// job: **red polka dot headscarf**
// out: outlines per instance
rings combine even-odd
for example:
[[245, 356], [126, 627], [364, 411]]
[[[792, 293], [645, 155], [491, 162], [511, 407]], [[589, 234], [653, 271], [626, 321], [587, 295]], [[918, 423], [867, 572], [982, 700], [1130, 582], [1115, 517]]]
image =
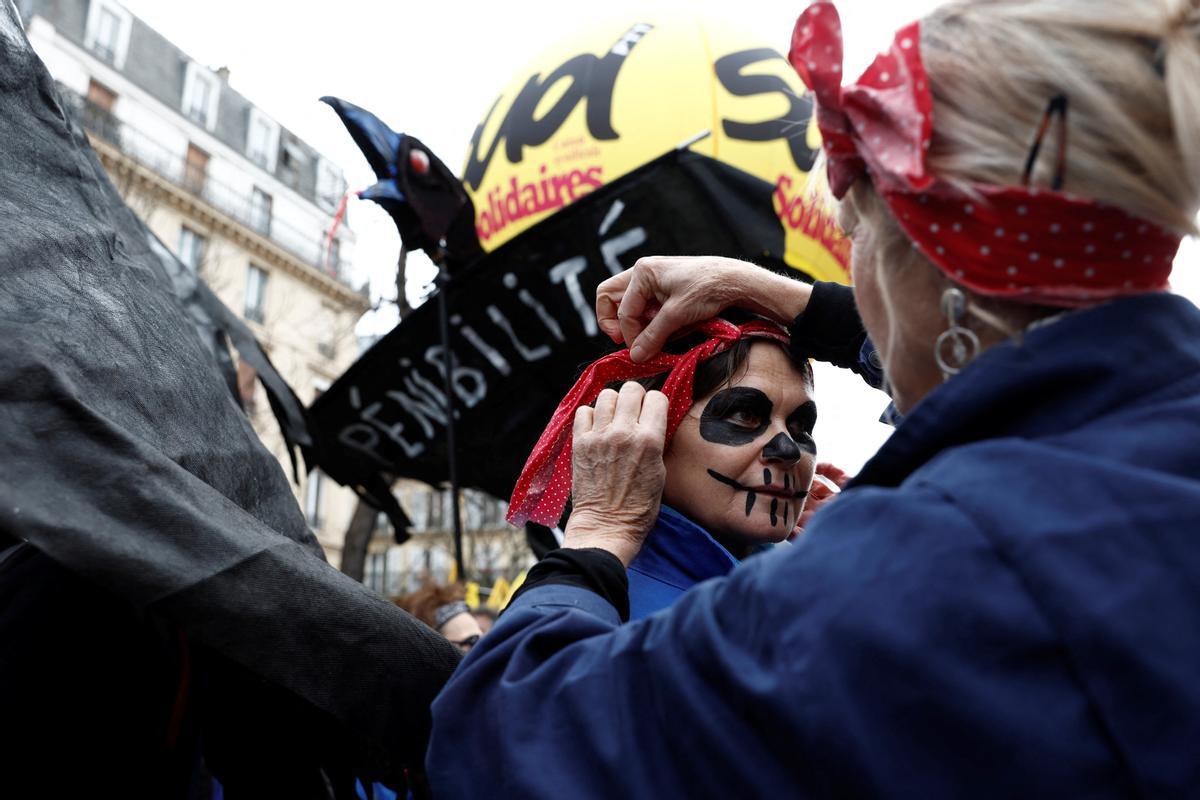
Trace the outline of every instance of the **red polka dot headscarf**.
[[[1036, 148], [1026, 169], [1026, 186], [969, 185], [969, 192], [931, 175], [926, 161], [933, 131], [933, 97], [920, 53], [919, 22], [899, 30], [890, 49], [880, 54], [856, 83], [842, 86], [842, 35], [839, 15], [832, 2], [815, 2], [799, 16], [793, 35], [789, 59], [817, 100], [817, 121], [827, 156], [829, 184], [835, 197], [842, 198], [856, 180], [866, 173], [917, 250], [954, 281], [982, 295], [1060, 307], [1084, 306], [1125, 295], [1164, 290], [1182, 236], [1116, 207], [1053, 189], [1027, 185]], [[1066, 97], [1059, 97], [1058, 111], [1065, 115]]]
[[572, 472], [571, 465], [573, 417], [578, 408], [593, 403], [604, 388], [615, 381], [625, 381], [669, 373], [662, 390], [669, 402], [666, 441], [668, 445], [693, 402], [694, 377], [699, 364], [725, 351], [743, 338], [762, 338], [788, 344], [790, 340], [785, 331], [778, 326], [762, 320], [753, 320], [740, 325], [717, 317], [678, 332], [674, 339], [698, 332], [706, 335], [707, 339], [681, 354], [662, 353], [643, 363], [634, 363], [625, 348], [601, 358], [589, 366], [560, 404], [530, 455], [513, 491], [507, 518], [515, 526], [530, 521], [552, 527], [559, 522], [571, 490]]

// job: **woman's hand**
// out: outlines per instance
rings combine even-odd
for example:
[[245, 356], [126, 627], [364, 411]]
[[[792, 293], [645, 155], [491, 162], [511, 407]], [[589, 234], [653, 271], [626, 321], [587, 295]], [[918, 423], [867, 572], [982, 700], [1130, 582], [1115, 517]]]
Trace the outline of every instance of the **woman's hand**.
[[806, 503], [803, 511], [799, 517], [795, 528], [789, 539], [793, 539], [802, 534], [812, 517], [820, 508], [836, 499], [841, 490], [852, 478], [844, 471], [830, 463], [823, 462], [816, 465], [814, 479], [811, 485]]
[[600, 394], [594, 407], [579, 407], [574, 418], [572, 464], [572, 491], [573, 509], [565, 531], [564, 546], [574, 548], [601, 548], [614, 554], [627, 566], [633, 560], [657, 518], [666, 474], [663, 457], [665, 443], [668, 403], [666, 396], [658, 391], [647, 392], [637, 383], [625, 383], [619, 393], [607, 388]]
[[656, 355], [674, 332], [691, 324], [711, 318], [730, 306], [737, 306], [786, 325], [805, 309], [812, 289], [808, 284], [778, 275], [750, 263], [722, 257], [655, 256], [640, 258], [632, 268], [601, 283], [597, 290], [596, 313], [600, 329], [618, 343], [627, 343], [634, 362], [642, 362]]

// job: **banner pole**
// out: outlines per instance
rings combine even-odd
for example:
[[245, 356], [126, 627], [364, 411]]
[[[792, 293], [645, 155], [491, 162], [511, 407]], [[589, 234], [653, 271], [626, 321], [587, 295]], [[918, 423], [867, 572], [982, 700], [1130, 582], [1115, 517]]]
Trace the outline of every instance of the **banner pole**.
[[458, 580], [465, 582], [467, 578], [463, 557], [462, 526], [459, 502], [460, 490], [457, 471], [456, 432], [456, 406], [452, 380], [453, 360], [450, 342], [448, 304], [446, 294], [449, 277], [444, 266], [444, 255], [439, 252], [432, 259], [438, 268], [437, 285], [439, 326], [443, 355], [444, 388], [447, 401], [447, 421], [446, 432], [447, 464], [451, 489], [454, 551]]

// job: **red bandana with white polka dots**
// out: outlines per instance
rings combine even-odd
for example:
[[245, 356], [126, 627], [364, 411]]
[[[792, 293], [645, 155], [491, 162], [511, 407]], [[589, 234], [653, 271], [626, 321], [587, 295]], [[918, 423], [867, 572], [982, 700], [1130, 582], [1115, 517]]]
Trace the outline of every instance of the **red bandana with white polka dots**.
[[592, 404], [607, 384], [669, 373], [662, 390], [669, 400], [666, 439], [668, 446], [676, 430], [693, 403], [694, 376], [699, 363], [727, 350], [743, 337], [772, 339], [787, 344], [790, 339], [780, 327], [764, 321], [754, 320], [741, 325], [717, 318], [680, 331], [677, 338], [698, 332], [710, 337], [682, 354], [661, 353], [643, 364], [633, 363], [626, 348], [605, 356], [590, 365], [560, 404], [533, 450], [514, 488], [507, 517], [510, 524], [521, 525], [530, 520], [546, 526], [554, 526], [558, 524], [570, 493], [572, 476], [571, 464], [573, 419], [577, 408]]
[[818, 126], [823, 136], [831, 190], [839, 200], [862, 174], [867, 173], [915, 248], [954, 281], [982, 295], [1062, 307], [1082, 306], [1125, 295], [1164, 290], [1182, 236], [1113, 206], [1046, 188], [971, 184], [968, 192], [932, 176], [926, 161], [933, 130], [933, 98], [919, 51], [919, 25], [915, 23], [899, 30], [890, 49], [879, 55], [857, 83], [842, 87], [842, 32], [837, 10], [831, 2], [815, 2], [802, 13], [794, 30], [789, 60], [816, 97]]

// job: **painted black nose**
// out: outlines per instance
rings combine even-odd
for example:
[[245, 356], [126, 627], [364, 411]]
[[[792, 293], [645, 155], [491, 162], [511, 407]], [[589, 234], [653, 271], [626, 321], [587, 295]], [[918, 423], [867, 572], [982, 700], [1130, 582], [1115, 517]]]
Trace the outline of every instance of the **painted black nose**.
[[798, 462], [802, 456], [802, 451], [798, 444], [786, 433], [780, 432], [763, 447], [763, 459], [778, 461], [790, 464]]

